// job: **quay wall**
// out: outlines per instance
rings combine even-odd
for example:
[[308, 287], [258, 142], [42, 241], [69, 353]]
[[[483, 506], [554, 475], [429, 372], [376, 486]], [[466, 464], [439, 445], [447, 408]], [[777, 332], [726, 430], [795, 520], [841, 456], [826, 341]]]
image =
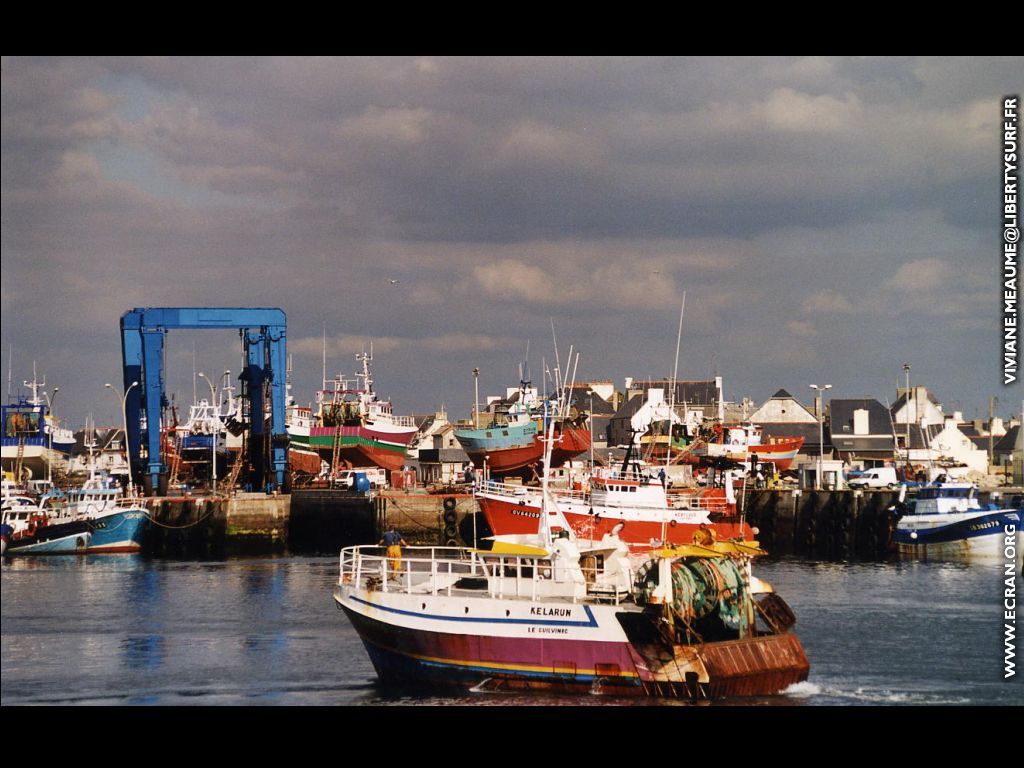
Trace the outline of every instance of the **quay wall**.
[[[747, 491], [741, 499], [741, 511], [751, 525], [759, 529], [757, 536], [763, 547], [774, 555], [791, 555], [819, 559], [880, 558], [891, 552], [892, 537], [898, 518], [890, 509], [898, 502], [899, 490], [848, 490], [796, 491], [764, 490]], [[992, 502], [1020, 507], [1024, 501], [1024, 488], [1004, 488], [997, 492], [985, 491], [978, 493], [981, 504]]]
[[[152, 520], [143, 541], [143, 552], [155, 556], [211, 556], [288, 551], [299, 553], [336, 554], [342, 546], [377, 543], [383, 532], [394, 527], [410, 545], [468, 545], [491, 534], [471, 493], [430, 494], [388, 489], [371, 495], [348, 490], [303, 489], [281, 497], [255, 493], [207, 497], [157, 497], [144, 499]], [[750, 490], [739, 496], [741, 515], [758, 530], [757, 538], [772, 555], [842, 560], [852, 558], [880, 558], [888, 554], [897, 517], [890, 509], [898, 500], [898, 491], [884, 490]], [[980, 501], [1016, 507], [1024, 506], [1024, 487], [979, 492]]]
[[281, 551], [287, 546], [291, 501], [289, 496], [269, 496], [259, 493], [240, 493], [230, 497], [217, 496], [150, 497], [143, 500], [151, 519], [142, 543], [144, 553], [157, 556], [201, 556], [220, 557], [224, 555]]

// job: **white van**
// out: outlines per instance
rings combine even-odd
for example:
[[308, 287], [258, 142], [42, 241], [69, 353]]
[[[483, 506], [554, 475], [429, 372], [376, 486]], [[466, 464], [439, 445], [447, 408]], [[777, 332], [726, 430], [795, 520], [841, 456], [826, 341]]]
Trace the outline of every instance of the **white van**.
[[858, 476], [849, 479], [847, 483], [848, 487], [852, 489], [861, 488], [886, 488], [893, 489], [897, 487], [898, 483], [895, 467], [879, 467], [866, 470]]

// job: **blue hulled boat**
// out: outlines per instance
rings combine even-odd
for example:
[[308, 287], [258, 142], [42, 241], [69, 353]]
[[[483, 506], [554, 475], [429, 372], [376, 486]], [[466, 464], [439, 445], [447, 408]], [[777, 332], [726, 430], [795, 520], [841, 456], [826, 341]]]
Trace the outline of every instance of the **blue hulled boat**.
[[[977, 487], [969, 483], [938, 482], [922, 488], [899, 519], [894, 536], [896, 547], [901, 554], [938, 559], [1021, 559], [1022, 552], [1017, 540], [1021, 525], [1022, 508], [1002, 507], [992, 503], [981, 505], [977, 497]], [[1006, 555], [1008, 548], [1013, 552]]]

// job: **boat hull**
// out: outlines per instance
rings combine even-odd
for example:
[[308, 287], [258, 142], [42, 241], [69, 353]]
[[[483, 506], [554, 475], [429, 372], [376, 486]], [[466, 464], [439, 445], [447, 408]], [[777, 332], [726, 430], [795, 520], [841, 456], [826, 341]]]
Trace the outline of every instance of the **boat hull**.
[[[528, 474], [531, 467], [537, 466], [538, 475], [543, 458], [543, 444], [538, 436], [535, 423], [524, 426], [499, 427], [456, 432], [455, 436], [477, 470], [486, 468], [490, 475]], [[552, 449], [551, 467], [560, 467], [567, 461], [589, 450], [591, 446], [589, 431], [572, 425], [564, 425], [555, 429], [555, 442]]]
[[86, 554], [92, 535], [92, 526], [87, 522], [72, 522], [39, 527], [32, 535], [24, 535], [12, 538], [9, 542], [4, 556], [79, 554]]
[[[664, 538], [669, 544], [690, 544], [700, 527], [703, 516], [692, 509], [656, 509], [604, 507], [592, 504], [582, 495], [558, 500], [558, 511], [580, 539], [597, 541], [621, 524], [618, 537], [632, 548], [660, 546]], [[540, 498], [524, 495], [518, 497], [485, 491], [476, 495], [479, 507], [494, 535], [529, 535], [538, 533], [541, 519]], [[731, 515], [713, 515], [706, 525], [718, 539], [753, 538], [750, 526]], [[714, 510], [725, 510], [728, 504], [722, 491], [720, 496], [699, 497], [704, 505]]]
[[90, 554], [101, 553], [136, 553], [141, 551], [143, 537], [150, 520], [147, 511], [142, 508], [125, 508], [99, 516], [92, 521], [92, 537], [85, 551]]
[[[320, 457], [329, 462], [333, 460], [335, 445], [337, 441], [339, 462], [355, 466], [378, 466], [388, 470], [401, 470], [405, 462], [407, 446], [415, 434], [415, 428], [404, 428], [399, 431], [386, 431], [360, 426], [356, 427], [341, 427], [340, 431], [334, 427], [312, 427], [306, 443], [302, 436], [292, 435], [292, 440], [317, 451]], [[318, 464], [316, 472], [320, 469]]]
[[687, 646], [635, 646], [628, 638], [618, 615], [639, 612], [635, 606], [534, 603], [511, 600], [480, 601], [435, 595], [392, 595], [340, 586], [334, 597], [356, 629], [382, 682], [408, 686], [496, 690], [543, 690], [569, 693], [590, 692], [622, 696], [661, 696], [674, 698], [709, 699], [740, 695], [771, 695], [807, 678], [810, 667], [798, 639], [792, 635], [773, 635]]
[[556, 432], [556, 441], [552, 449], [551, 463], [553, 467], [560, 467], [567, 461], [591, 449], [591, 439], [589, 430], [570, 424], [563, 424]]
[[753, 456], [757, 457], [758, 463], [771, 463], [775, 465], [777, 471], [782, 472], [789, 469], [804, 443], [804, 437], [780, 439], [772, 443], [752, 445], [734, 445], [718, 443], [710, 443], [702, 453], [710, 458], [724, 458], [741, 463], [750, 461]]
[[[976, 512], [910, 515], [901, 518], [894, 533], [894, 544], [901, 555], [931, 559], [943, 559], [1020, 560], [1024, 554], [1024, 549], [1020, 546], [1021, 510], [984, 510]], [[1013, 555], [1007, 556], [1008, 548], [1013, 550]]]

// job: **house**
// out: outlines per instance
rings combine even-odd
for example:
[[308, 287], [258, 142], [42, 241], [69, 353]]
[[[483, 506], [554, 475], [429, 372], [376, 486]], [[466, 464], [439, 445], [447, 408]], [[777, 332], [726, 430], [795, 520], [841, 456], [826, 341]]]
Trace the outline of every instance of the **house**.
[[826, 445], [830, 444], [835, 457], [851, 464], [857, 462], [867, 468], [880, 466], [894, 458], [894, 440], [889, 410], [874, 398], [833, 398], [828, 404], [828, 429], [826, 433]]
[[[989, 467], [988, 452], [979, 448], [960, 429], [955, 415], [947, 418], [941, 429], [930, 435], [926, 460], [933, 463], [950, 462], [957, 465], [966, 465], [969, 471], [987, 474]], [[912, 449], [911, 454], [911, 462], [920, 463], [916, 460]]]
[[[762, 428], [762, 442], [769, 443], [782, 438], [802, 437], [804, 441], [795, 461], [819, 456], [820, 451], [819, 441], [823, 431], [827, 436], [827, 430], [821, 430], [816, 416], [801, 404], [785, 389], [780, 389], [762, 405], [751, 412], [748, 421]], [[832, 448], [826, 443], [828, 453]]]
[[444, 429], [449, 423], [445, 410], [440, 410], [432, 414], [414, 415], [414, 420], [417, 427], [417, 432], [411, 442], [406, 454], [410, 459], [417, 460], [420, 448], [433, 448], [433, 437]]
[[673, 398], [673, 383], [669, 380], [634, 380], [628, 377], [625, 382], [626, 400], [609, 420], [607, 444], [611, 446], [628, 445], [632, 437], [631, 419], [647, 400], [647, 394], [650, 389], [662, 389], [665, 402], [673, 402], [675, 411], [683, 420], [691, 423], [722, 417], [724, 404], [722, 396], [722, 376], [712, 380], [702, 381], [676, 381]]
[[422, 444], [419, 450], [418, 469], [418, 479], [422, 484], [435, 483], [447, 484], [463, 482], [465, 469], [470, 463], [470, 459], [461, 446], [455, 436], [455, 426], [447, 423], [432, 435], [429, 448]]
[[1014, 444], [1012, 456], [1012, 484], [1018, 487], [1024, 485], [1024, 429], [1018, 428]]
[[749, 419], [753, 424], [809, 423], [817, 425], [818, 421], [815, 415], [801, 404], [789, 393], [784, 389], [780, 389], [763, 404], [749, 415]]
[[908, 423], [912, 426], [922, 424], [942, 426], [948, 416], [943, 412], [941, 404], [924, 386], [910, 387], [909, 393], [906, 388], [897, 388], [897, 399], [891, 409], [892, 420], [898, 433], [901, 424], [905, 428]]

